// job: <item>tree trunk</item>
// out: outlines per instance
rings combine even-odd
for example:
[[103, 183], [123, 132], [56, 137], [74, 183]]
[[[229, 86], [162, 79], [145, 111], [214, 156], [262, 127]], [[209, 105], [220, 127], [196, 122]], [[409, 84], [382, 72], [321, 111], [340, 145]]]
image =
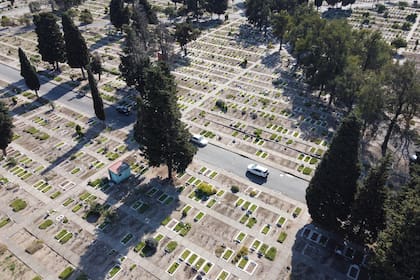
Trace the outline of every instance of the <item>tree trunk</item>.
[[282, 48], [283, 39], [281, 36], [280, 40], [280, 44], [279, 53], [281, 52]]
[[84, 66], [80, 67], [82, 73], [83, 79], [87, 79], [86, 78], [83, 67]]
[[59, 68], [59, 64], [57, 60], [56, 62], [56, 70], [59, 72], [61, 72], [61, 69]]
[[169, 181], [172, 181], [172, 163], [168, 162], [170, 163], [167, 163], [168, 173], [168, 177]]
[[4, 148], [3, 150], [2, 148], [3, 156], [6, 157], [7, 155], [6, 149], [8, 148]]
[[382, 156], [385, 156], [387, 151], [388, 143], [390, 139], [392, 133], [398, 117], [400, 114], [400, 110], [397, 110], [397, 111], [392, 120], [387, 130], [387, 132], [384, 138], [384, 141], [381, 146]]
[[101, 79], [101, 72], [99, 72], [98, 75], [98, 81], [102, 80]]
[[39, 98], [38, 91], [36, 90], [34, 90], [37, 97]]

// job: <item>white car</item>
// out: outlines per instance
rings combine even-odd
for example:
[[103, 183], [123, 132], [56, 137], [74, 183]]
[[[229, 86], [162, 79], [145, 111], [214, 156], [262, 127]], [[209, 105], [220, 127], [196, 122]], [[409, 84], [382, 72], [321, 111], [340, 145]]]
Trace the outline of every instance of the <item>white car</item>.
[[194, 143], [200, 146], [206, 146], [208, 144], [208, 140], [203, 136], [198, 134], [194, 134], [193, 136], [192, 134], [191, 141]]
[[265, 178], [269, 175], [268, 169], [260, 165], [253, 163], [254, 164], [249, 164], [247, 168], [247, 171], [255, 175]]

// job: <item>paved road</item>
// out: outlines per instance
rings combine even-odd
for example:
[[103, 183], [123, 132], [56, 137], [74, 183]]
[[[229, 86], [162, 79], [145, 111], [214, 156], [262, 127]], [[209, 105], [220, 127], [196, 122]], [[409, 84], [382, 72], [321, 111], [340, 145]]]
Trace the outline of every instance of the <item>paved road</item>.
[[[242, 156], [214, 145], [208, 145], [207, 147], [200, 149], [197, 155], [198, 159], [217, 167], [240, 176], [246, 176], [253, 182], [280, 192], [292, 198], [301, 202], [305, 202], [305, 190], [307, 186], [307, 182], [270, 167], [270, 174], [267, 181], [263, 181], [252, 175], [245, 173], [247, 165], [253, 161]], [[67, 88], [56, 85], [44, 79], [39, 94], [49, 100], [53, 100], [88, 116], [93, 116], [93, 108], [92, 101], [89, 97], [77, 98], [77, 93]], [[127, 117], [116, 112], [114, 108], [106, 105], [107, 124], [115, 128], [121, 128], [130, 129], [134, 119], [133, 115]], [[10, 83], [15, 83], [18, 85], [24, 85], [19, 72], [13, 68], [0, 63], [0, 79]]]
[[248, 177], [249, 180], [255, 183], [282, 193], [291, 198], [299, 201], [305, 203], [305, 191], [308, 184], [306, 181], [295, 177], [273, 168], [269, 168], [270, 173], [266, 181], [246, 172], [247, 164], [255, 162], [253, 160], [232, 152], [211, 144], [210, 144], [205, 147], [199, 149], [197, 156], [199, 160], [206, 162], [212, 165], [242, 177]]

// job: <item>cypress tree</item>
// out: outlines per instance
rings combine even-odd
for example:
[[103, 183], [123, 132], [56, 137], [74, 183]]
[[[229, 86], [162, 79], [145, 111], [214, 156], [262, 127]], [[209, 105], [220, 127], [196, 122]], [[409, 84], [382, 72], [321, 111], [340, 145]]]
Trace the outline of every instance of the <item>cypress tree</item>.
[[53, 65], [59, 71], [59, 67], [58, 63], [61, 62], [62, 63], [66, 61], [65, 50], [65, 44], [63, 36], [57, 23], [57, 18], [53, 13], [47, 12], [49, 13], [42, 13], [34, 15], [33, 19], [35, 26], [35, 31], [38, 37], [38, 45], [39, 53], [41, 54], [42, 60], [47, 62]]
[[110, 13], [110, 20], [117, 30], [121, 31], [123, 25], [129, 23], [129, 19], [130, 15], [128, 7], [124, 7], [124, 1], [122, 0], [112, 0], [109, 7]]
[[21, 66], [21, 70], [20, 75], [24, 78], [25, 82], [25, 83], [29, 89], [34, 90], [38, 98], [38, 91], [40, 87], [40, 84], [38, 76], [35, 67], [31, 65], [31, 64], [23, 50], [20, 47], [18, 51], [20, 64]]
[[85, 41], [79, 30], [75, 25], [73, 21], [67, 13], [63, 13], [62, 17], [62, 21], [66, 51], [67, 59], [68, 63], [71, 68], [80, 68], [82, 72], [83, 78], [85, 78], [85, 74], [83, 68], [89, 64], [89, 54], [87, 46]]
[[341, 230], [342, 223], [347, 221], [354, 201], [354, 197], [357, 189], [356, 185], [360, 174], [359, 161], [359, 156], [360, 124], [356, 117], [352, 115], [346, 118], [341, 125], [332, 141], [330, 148], [325, 154], [306, 190], [306, 199], [309, 212], [314, 222], [326, 229], [338, 232]]
[[172, 179], [172, 171], [183, 172], [188, 166], [192, 160], [197, 148], [189, 142], [191, 136], [186, 127], [181, 121], [181, 114], [177, 105], [176, 86], [174, 79], [167, 65], [160, 63], [150, 67], [145, 72], [145, 78], [146, 82], [138, 100], [138, 104], [137, 121], [134, 130], [135, 138], [142, 148], [150, 166], [158, 166], [161, 164], [166, 164], [168, 169], [168, 178]]
[[94, 109], [95, 114], [98, 119], [104, 121], [105, 119], [105, 115], [103, 102], [98, 90], [96, 81], [90, 68], [88, 67], [87, 69], [89, 86], [90, 86], [92, 96]]
[[94, 53], [92, 56], [90, 65], [91, 69], [94, 74], [98, 74], [98, 79], [100, 82], [102, 71], [102, 60], [100, 55], [98, 54], [100, 53]]
[[386, 187], [386, 183], [388, 178], [390, 165], [390, 157], [386, 156], [379, 165], [371, 169], [366, 179], [364, 184], [358, 191], [352, 210], [350, 221], [350, 226], [348, 235], [351, 240], [364, 244], [368, 243], [371, 244], [376, 241], [379, 232], [385, 228], [386, 222], [386, 209], [385, 209], [388, 196], [388, 192]]
[[0, 101], [0, 136], [1, 134], [0, 141], [0, 148], [2, 151], [4, 156], [6, 156], [7, 155], [6, 150], [8, 146], [12, 141], [13, 137], [13, 130], [12, 132], [13, 124], [12, 119], [9, 114], [8, 110], [6, 106], [3, 102]]

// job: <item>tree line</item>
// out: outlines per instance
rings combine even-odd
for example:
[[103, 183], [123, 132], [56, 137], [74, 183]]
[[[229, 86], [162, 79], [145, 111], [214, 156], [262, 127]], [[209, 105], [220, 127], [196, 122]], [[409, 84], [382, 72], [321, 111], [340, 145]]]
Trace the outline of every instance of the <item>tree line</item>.
[[287, 41], [297, 61], [298, 66], [303, 70], [305, 81], [311, 89], [319, 91], [319, 96], [324, 95], [329, 98], [329, 103], [346, 109], [347, 113], [354, 112], [362, 119], [362, 130], [375, 137], [381, 124], [387, 126], [381, 147], [383, 157], [385, 155], [392, 135], [398, 134], [406, 140], [411, 141], [410, 123], [413, 117], [418, 113], [417, 106], [420, 100], [419, 73], [415, 66], [414, 62], [409, 61], [401, 65], [392, 61], [393, 52], [391, 48], [378, 31], [358, 30], [353, 30], [346, 20], [329, 20], [321, 18], [318, 12], [310, 5], [290, 0], [263, 1], [247, 0], [246, 5], [246, 12], [249, 22], [262, 29], [271, 27], [273, 34], [279, 39], [281, 48], [283, 41]]

